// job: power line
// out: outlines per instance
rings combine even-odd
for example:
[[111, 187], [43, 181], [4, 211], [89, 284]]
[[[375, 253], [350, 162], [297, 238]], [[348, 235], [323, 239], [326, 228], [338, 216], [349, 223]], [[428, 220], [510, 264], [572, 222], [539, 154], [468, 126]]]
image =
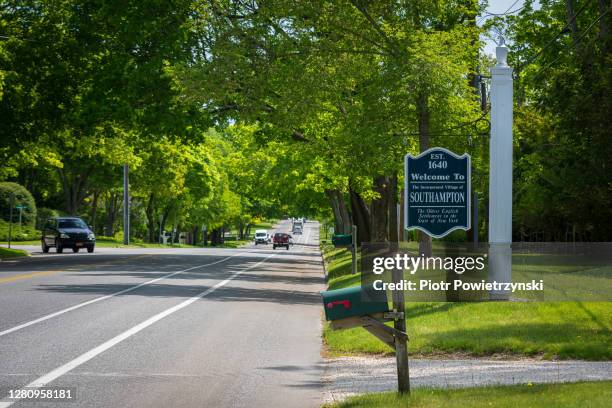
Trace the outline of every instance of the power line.
[[[571, 45], [570, 50], [575, 49], [580, 43], [580, 42], [596, 24], [611, 10], [610, 6], [605, 12], [600, 14], [598, 18], [595, 19]], [[538, 71], [533, 79], [537, 79], [553, 65], [561, 59], [565, 54], [562, 54], [550, 63], [545, 66]], [[587, 44], [588, 45], [595, 41], [597, 37], [593, 37]]]
[[484, 12], [484, 15], [480, 16], [478, 20], [478, 24], [479, 23], [488, 18], [495, 17], [499, 17], [511, 15], [519, 12], [524, 9], [525, 5], [520, 7], [512, 11], [505, 13], [494, 13]]
[[515, 0], [513, 4], [512, 2], [512, 5], [508, 7], [504, 13], [504, 14], [507, 13], [508, 13], [508, 11], [514, 7], [519, 1], [520, 0]]
[[493, 16], [502, 16], [515, 13], [515, 12], [519, 11], [525, 7], [524, 5], [519, 7], [519, 8], [510, 12], [510, 10], [521, 0], [516, 0], [511, 6], [502, 13], [495, 13], [485, 12], [486, 15]]
[[483, 18], [485, 18], [491, 16], [502, 16], [514, 14], [524, 9], [525, 7], [526, 6], [522, 6], [512, 11], [501, 13], [495, 13], [485, 12]]
[[531, 63], [536, 59], [554, 42], [562, 35], [569, 31], [569, 25], [573, 23], [576, 19], [586, 8], [593, 0], [585, 3], [574, 15], [571, 20], [566, 23], [561, 31], [541, 48], [540, 51], [526, 61], [516, 68], [516, 71], [519, 71], [527, 65]]
[[[549, 69], [565, 55], [562, 54], [550, 63], [545, 66], [542, 68], [535, 74], [534, 79], [535, 80], [539, 79], [542, 75], [544, 73]], [[595, 37], [586, 45], [590, 45], [597, 38]], [[573, 44], [571, 48], [575, 48], [575, 44], [574, 46]]]
[[508, 9], [502, 13], [492, 13], [485, 11], [483, 16], [482, 16], [478, 19], [478, 23], [479, 23], [486, 19], [490, 17], [496, 17], [510, 15], [518, 12], [524, 9], [525, 5], [521, 6], [518, 8], [514, 10], [510, 11], [520, 0], [516, 0]]
[[[466, 122], [456, 126], [440, 130], [440, 132], [429, 132], [429, 136], [463, 136], [463, 135], [444, 133], [440, 133], [442, 132], [446, 132], [460, 129], [470, 125], [474, 125], [483, 120], [488, 121], [485, 116], [490, 112], [488, 108], [481, 116], [476, 119], [472, 121]], [[421, 133], [417, 132], [412, 132], [408, 133], [402, 133], [401, 136], [417, 136]]]

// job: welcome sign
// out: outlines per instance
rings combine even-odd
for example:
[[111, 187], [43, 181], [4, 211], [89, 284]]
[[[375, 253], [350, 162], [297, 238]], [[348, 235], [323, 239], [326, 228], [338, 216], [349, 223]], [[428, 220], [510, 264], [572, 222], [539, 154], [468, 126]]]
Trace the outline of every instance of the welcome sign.
[[409, 154], [405, 156], [405, 225], [407, 230], [420, 230], [436, 238], [440, 238], [457, 229], [468, 230], [471, 226], [470, 208], [471, 190], [471, 157], [466, 153], [460, 156], [444, 148], [436, 147], [415, 156]]

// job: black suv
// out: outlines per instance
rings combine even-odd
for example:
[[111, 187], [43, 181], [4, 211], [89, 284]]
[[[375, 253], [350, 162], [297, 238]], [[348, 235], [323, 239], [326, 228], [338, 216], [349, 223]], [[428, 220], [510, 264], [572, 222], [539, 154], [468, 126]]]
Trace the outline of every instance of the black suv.
[[89, 253], [94, 252], [95, 244], [95, 236], [87, 224], [81, 219], [77, 217], [60, 217], [48, 219], [44, 226], [42, 238], [41, 237], [42, 251], [48, 253], [50, 247], [55, 247], [57, 253], [62, 253], [64, 248], [72, 248], [73, 252], [77, 252], [82, 248], [86, 248]]

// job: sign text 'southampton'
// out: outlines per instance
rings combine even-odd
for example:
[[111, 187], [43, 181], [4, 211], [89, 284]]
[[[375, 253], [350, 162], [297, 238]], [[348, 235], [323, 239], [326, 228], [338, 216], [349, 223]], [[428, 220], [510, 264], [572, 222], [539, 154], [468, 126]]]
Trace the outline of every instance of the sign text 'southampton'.
[[469, 230], [471, 226], [470, 211], [471, 185], [471, 157], [466, 153], [460, 156], [446, 149], [435, 147], [415, 156], [409, 154], [405, 156], [405, 225], [407, 230], [418, 229], [433, 237], [440, 238], [457, 229]]

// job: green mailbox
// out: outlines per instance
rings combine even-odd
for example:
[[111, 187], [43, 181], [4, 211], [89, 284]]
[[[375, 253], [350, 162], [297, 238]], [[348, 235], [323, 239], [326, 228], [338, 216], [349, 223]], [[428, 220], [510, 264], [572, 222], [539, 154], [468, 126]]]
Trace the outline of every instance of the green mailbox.
[[334, 321], [356, 317], [379, 314], [390, 311], [386, 291], [377, 291], [371, 286], [364, 287], [360, 286], [356, 286], [337, 290], [325, 291], [321, 292], [325, 312], [326, 320]]
[[352, 235], [348, 234], [335, 234], [332, 238], [332, 244], [336, 247], [343, 247], [350, 246], [352, 243]]

